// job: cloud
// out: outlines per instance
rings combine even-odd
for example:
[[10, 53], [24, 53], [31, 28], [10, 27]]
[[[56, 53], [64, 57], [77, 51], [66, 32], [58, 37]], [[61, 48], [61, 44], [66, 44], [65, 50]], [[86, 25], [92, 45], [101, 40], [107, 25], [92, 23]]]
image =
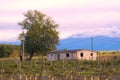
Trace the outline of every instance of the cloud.
[[[120, 37], [120, 30], [119, 32], [120, 28], [120, 27], [113, 26], [111, 27], [104, 27], [106, 28], [100, 27], [102, 28], [99, 27], [95, 29], [89, 29], [87, 30], [86, 28], [86, 31], [84, 30], [80, 32], [78, 32], [78, 33], [71, 36], [69, 37], [88, 37], [101, 36], [115, 37]], [[102, 34], [101, 35], [101, 33], [102, 33]]]
[[18, 41], [18, 36], [21, 32], [22, 31], [18, 30], [14, 29], [16, 30], [12, 29], [13, 30], [7, 29], [9, 30], [0, 30], [0, 42], [13, 42]]
[[[16, 23], [17, 24], [10, 23], [6, 23], [8, 22], [2, 23], [1, 21], [0, 26], [0, 30], [17, 30], [21, 30], [21, 26], [20, 26]], [[6, 32], [7, 31], [5, 31], [5, 32]]]
[[[73, 35], [81, 34], [83, 36], [99, 36], [97, 35], [111, 36], [118, 37], [120, 33], [119, 34], [120, 26], [120, 4], [119, 6], [120, 1], [118, 0], [58, 0], [35, 0], [37, 1], [29, 0], [1, 0], [0, 3], [1, 7], [0, 8], [0, 41], [4, 41], [4, 40], [8, 41], [18, 40], [15, 38], [12, 39], [9, 37], [13, 37], [20, 33], [21, 30], [17, 23], [23, 20], [24, 18], [23, 13], [24, 13], [31, 9], [33, 10], [35, 9], [39, 10], [44, 13], [52, 17], [56, 22], [56, 23], [60, 24], [59, 29], [58, 29], [60, 33], [60, 38], [65, 38], [69, 37]], [[4, 33], [5, 35], [5, 36], [3, 35]], [[78, 37], [80, 36], [75, 36]], [[15, 33], [12, 33], [13, 32]]]

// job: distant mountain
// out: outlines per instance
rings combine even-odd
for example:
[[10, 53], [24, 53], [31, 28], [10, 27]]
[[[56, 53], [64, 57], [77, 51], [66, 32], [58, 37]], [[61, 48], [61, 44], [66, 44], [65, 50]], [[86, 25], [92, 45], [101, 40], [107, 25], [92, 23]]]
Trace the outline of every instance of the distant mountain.
[[[120, 50], [120, 37], [111, 37], [97, 36], [98, 37], [93, 37], [93, 50]], [[58, 46], [56, 47], [59, 49], [90, 49], [91, 51], [91, 38], [77, 38], [71, 37], [69, 38], [60, 40], [60, 42]]]
[[8, 44], [15, 45], [19, 45], [21, 43], [18, 41], [14, 42], [0, 42], [0, 44]]
[[[120, 37], [111, 37], [97, 36], [98, 37], [93, 37], [93, 50], [120, 50]], [[61, 39], [59, 45], [57, 47], [58, 50], [65, 49], [71, 49], [69, 50], [74, 49], [87, 49], [91, 50], [91, 38], [81, 38], [69, 37], [71, 38]], [[18, 45], [21, 43], [18, 41], [16, 42], [0, 42], [0, 44], [9, 44]]]

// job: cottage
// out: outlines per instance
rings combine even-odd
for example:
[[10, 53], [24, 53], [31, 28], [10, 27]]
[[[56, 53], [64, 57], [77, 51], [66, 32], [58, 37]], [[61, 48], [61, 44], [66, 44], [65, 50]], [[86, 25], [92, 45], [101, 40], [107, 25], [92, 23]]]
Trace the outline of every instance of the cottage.
[[97, 58], [97, 53], [95, 51], [87, 50], [77, 49], [79, 50], [60, 50], [52, 51], [47, 54], [47, 58], [49, 61], [62, 60], [70, 60], [74, 59], [85, 60], [96, 60]]

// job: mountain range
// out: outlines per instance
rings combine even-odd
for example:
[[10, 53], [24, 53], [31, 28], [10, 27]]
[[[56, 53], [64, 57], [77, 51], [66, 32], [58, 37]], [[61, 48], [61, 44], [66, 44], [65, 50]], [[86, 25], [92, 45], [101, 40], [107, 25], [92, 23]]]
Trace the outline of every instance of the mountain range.
[[[91, 37], [87, 38], [74, 37], [70, 37], [65, 39], [60, 39], [59, 45], [57, 45], [57, 49], [59, 50], [64, 49], [70, 49], [68, 50], [77, 49], [87, 49], [92, 50], [90, 49], [94, 50], [98, 50], [96, 51], [103, 50], [120, 50], [120, 37], [109, 37], [99, 36], [95, 36], [97, 37], [89, 38]], [[0, 42], [0, 44], [11, 44], [18, 45], [21, 43], [17, 41], [18, 42]]]
[[58, 46], [56, 47], [59, 49], [87, 49], [92, 50], [90, 49], [95, 50], [120, 50], [120, 37], [109, 37], [99, 36], [95, 36], [97, 37], [89, 38], [76, 38], [72, 37], [65, 39], [60, 40], [60, 42]]

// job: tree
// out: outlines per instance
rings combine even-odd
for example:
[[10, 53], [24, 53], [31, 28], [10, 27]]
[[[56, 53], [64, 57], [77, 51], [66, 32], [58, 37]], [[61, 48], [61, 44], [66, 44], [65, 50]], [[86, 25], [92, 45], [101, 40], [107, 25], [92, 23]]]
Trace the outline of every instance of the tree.
[[24, 13], [25, 19], [21, 22], [18, 24], [21, 25], [23, 30], [26, 30], [25, 40], [24, 45], [25, 43], [25, 52], [29, 53], [30, 55], [29, 61], [30, 60], [31, 60], [34, 53], [40, 54], [39, 53], [42, 55], [44, 55], [48, 52], [52, 50], [56, 49], [56, 46], [59, 42], [58, 31], [56, 29], [58, 28], [58, 24], [54, 23], [56, 22], [48, 16], [36, 10], [32, 11], [33, 10], [29, 10], [25, 15]]
[[1, 44], [0, 47], [0, 58], [7, 57], [9, 57], [10, 54], [13, 53], [13, 50], [11, 45], [9, 45]]

